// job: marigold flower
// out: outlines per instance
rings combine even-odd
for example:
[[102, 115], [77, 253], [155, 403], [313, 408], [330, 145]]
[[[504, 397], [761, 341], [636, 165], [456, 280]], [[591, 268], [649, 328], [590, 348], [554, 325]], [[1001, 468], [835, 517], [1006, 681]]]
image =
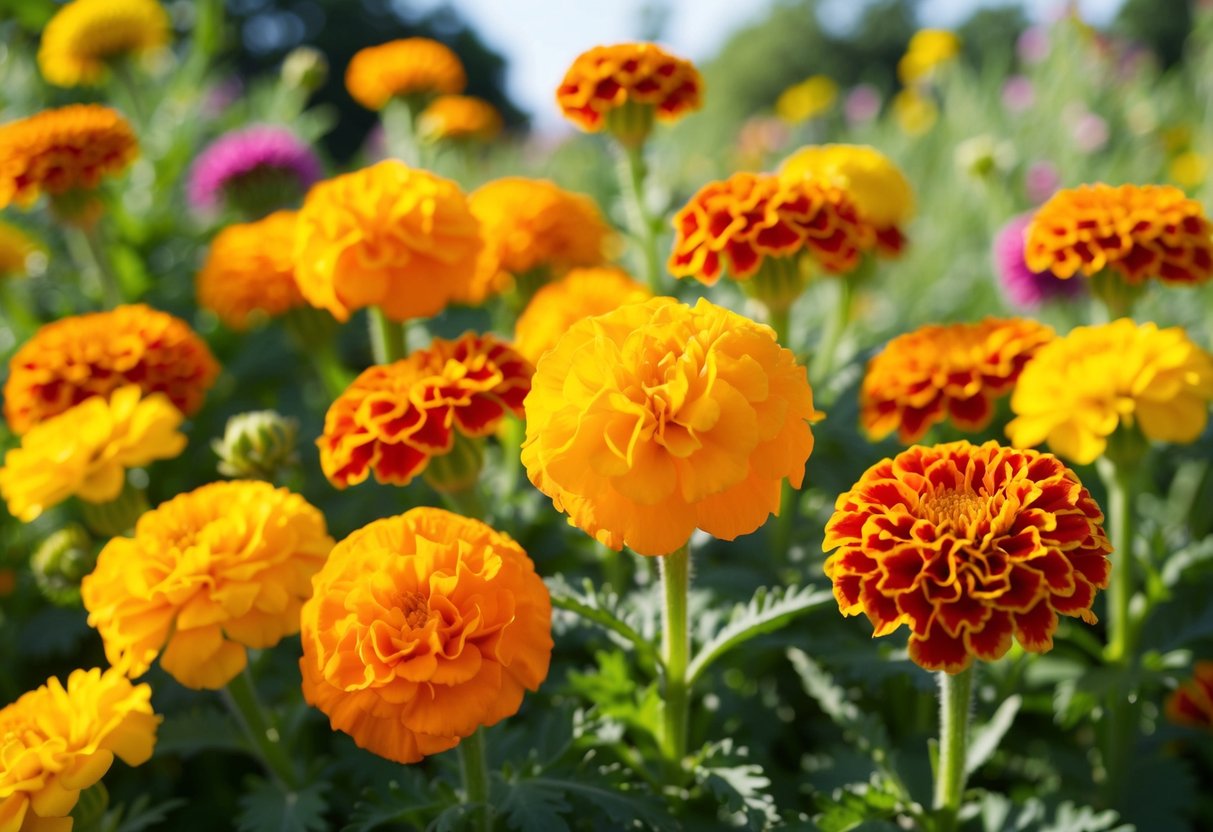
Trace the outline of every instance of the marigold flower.
[[1181, 327], [1161, 329], [1151, 321], [1140, 325], [1126, 318], [1102, 326], [1078, 327], [1040, 350], [1024, 369], [1011, 397], [1011, 407], [1018, 416], [1007, 425], [1007, 434], [1016, 447], [1031, 447], [1046, 441], [1051, 451], [1077, 464], [1091, 463], [1105, 452], [1108, 437], [1121, 425], [1137, 426], [1147, 439], [1185, 444], [1198, 438], [1206, 426], [1209, 404], [1213, 397], [1213, 356], [1190, 340]]
[[402, 515], [373, 522], [340, 541], [314, 580], [315, 595], [304, 606], [302, 617], [303, 656], [300, 662], [305, 700], [329, 716], [332, 727], [350, 735], [359, 746], [388, 759], [408, 764], [453, 747], [483, 725], [488, 727], [518, 712], [525, 690], [535, 691], [547, 676], [552, 648], [550, 597], [527, 554], [511, 538], [478, 521], [433, 508], [415, 508]]
[[163, 393], [155, 393], [143, 399], [139, 386], [130, 385], [116, 389], [109, 397], [95, 396], [35, 426], [24, 435], [20, 446], [8, 451], [0, 475], [0, 491], [11, 514], [26, 522], [36, 519], [43, 511], [74, 495], [90, 503], [106, 503], [121, 495], [127, 468], [140, 467], [155, 460], [175, 458], [186, 446], [186, 437], [177, 430], [184, 418]]
[[101, 635], [109, 662], [135, 677], [144, 674], [159, 654], [161, 667], [183, 685], [197, 689], [219, 689], [247, 665], [246, 648], [267, 649], [298, 630], [301, 605], [312, 594], [311, 580], [333, 546], [322, 514], [300, 496], [264, 482], [237, 480], [213, 483], [175, 497], [139, 518], [133, 538], [115, 537], [100, 552], [95, 571], [82, 582], [81, 592], [89, 623]]
[[1165, 713], [1168, 719], [1177, 724], [1213, 731], [1213, 661], [1199, 661], [1194, 664], [1192, 678], [1182, 684], [1169, 696], [1165, 705]]
[[968, 667], [974, 657], [992, 662], [1004, 656], [1015, 638], [1027, 652], [1048, 652], [1061, 614], [1096, 623], [1091, 608], [1096, 589], [1107, 587], [1111, 548], [1103, 528], [1103, 514], [1072, 471], [1050, 454], [1004, 448], [993, 442], [978, 446], [963, 441], [930, 447], [915, 446], [868, 469], [851, 490], [841, 495], [827, 527], [823, 550], [831, 553], [824, 564], [842, 615], [866, 614], [877, 636], [889, 635], [903, 624], [910, 626], [909, 658], [925, 669], [956, 673]]
[[960, 53], [961, 42], [958, 36], [951, 31], [936, 29], [924, 29], [915, 33], [911, 38], [906, 52], [898, 63], [898, 75], [903, 84], [912, 84], [928, 78], [938, 67], [948, 64]]
[[5, 415], [12, 431], [20, 435], [39, 423], [93, 396], [105, 396], [123, 385], [136, 384], [147, 394], [161, 392], [188, 417], [199, 410], [220, 369], [205, 342], [183, 320], [143, 305], [127, 305], [103, 312], [71, 316], [43, 326], [10, 360], [9, 376], [4, 389]]
[[445, 45], [427, 38], [406, 38], [363, 49], [356, 53], [347, 66], [345, 82], [350, 95], [365, 108], [380, 111], [393, 97], [442, 95], [454, 95], [462, 92], [467, 84], [466, 72], [457, 55]]
[[70, 832], [73, 823], [69, 816], [82, 791], [101, 781], [116, 757], [131, 766], [141, 765], [151, 759], [161, 718], [152, 712], [150, 687], [145, 684], [134, 685], [116, 669], [73, 670], [65, 686], [56, 676], [0, 710], [0, 828], [7, 832]]
[[775, 111], [780, 118], [792, 124], [801, 123], [824, 113], [834, 104], [838, 95], [838, 86], [834, 80], [825, 75], [815, 75], [785, 89], [776, 100]]
[[977, 431], [986, 427], [994, 415], [994, 400], [1010, 392], [1030, 358], [1055, 337], [1052, 328], [1031, 320], [986, 318], [982, 322], [925, 326], [892, 339], [881, 352], [870, 360], [861, 388], [861, 423], [872, 439], [879, 440], [896, 430], [901, 442], [908, 445], [921, 439], [933, 425], [950, 419], [961, 430]]
[[213, 239], [205, 262], [196, 279], [198, 306], [213, 311], [230, 329], [245, 330], [256, 315], [275, 317], [305, 303], [295, 280], [293, 252], [297, 213], [292, 211], [279, 211], [257, 222], [227, 226]]
[[404, 486], [425, 469], [430, 459], [451, 452], [457, 433], [473, 438], [491, 435], [509, 412], [521, 418], [523, 401], [530, 389], [532, 366], [505, 343], [490, 335], [468, 333], [453, 341], [437, 338], [428, 346], [391, 365], [370, 367], [358, 377], [328, 409], [323, 434], [317, 441], [325, 474], [338, 489], [363, 482], [373, 472], [378, 482]]
[[96, 189], [104, 176], [117, 174], [126, 168], [138, 154], [138, 143], [128, 122], [115, 110], [96, 104], [78, 104], [50, 110], [0, 126], [0, 209], [13, 204], [28, 210], [43, 191], [52, 196], [60, 196], [72, 191]]
[[46, 256], [41, 245], [20, 229], [8, 223], [0, 222], [0, 279], [11, 277], [22, 277], [41, 271], [45, 264]]
[[1131, 284], [1138, 284], [1153, 276], [1167, 283], [1184, 284], [1204, 283], [1213, 276], [1213, 225], [1205, 216], [1201, 204], [1173, 186], [1127, 184], [1115, 187], [1100, 183], [1059, 191], [1037, 211], [1026, 233], [1025, 261], [1034, 272], [1050, 271], [1063, 279], [1079, 273], [1091, 277], [1108, 268]]
[[539, 289], [516, 321], [514, 348], [531, 363], [536, 363], [542, 355], [551, 349], [572, 324], [585, 318], [607, 313], [627, 304], [641, 302], [653, 297], [651, 291], [621, 270], [608, 267], [574, 269], [561, 279]]
[[273, 125], [256, 125], [226, 133], [207, 146], [192, 164], [186, 188], [188, 201], [195, 210], [204, 212], [217, 210], [225, 201], [259, 214], [262, 205], [284, 206], [320, 179], [322, 174], [321, 162], [312, 148], [288, 129]]
[[108, 75], [107, 61], [143, 54], [163, 48], [168, 44], [170, 32], [168, 15], [156, 0], [72, 0], [58, 10], [44, 28], [37, 58], [40, 70], [47, 82], [62, 87], [97, 84]]
[[814, 440], [809, 423], [819, 420], [805, 372], [791, 352], [778, 346], [773, 330], [702, 299], [692, 308], [668, 298], [656, 298], [575, 323], [539, 363], [525, 404], [527, 436], [521, 455], [530, 479], [577, 526], [614, 550], [626, 545], [642, 555], [666, 555], [685, 544], [696, 527], [726, 541], [754, 531], [779, 507], [782, 479], [799, 488]]
[[451, 181], [391, 159], [366, 168], [319, 183], [309, 193], [298, 216], [295, 248], [296, 278], [305, 299], [314, 306], [327, 309], [340, 321], [347, 321], [352, 310], [377, 305], [389, 319], [400, 321], [436, 315], [452, 300], [468, 293], [482, 245], [478, 224], [458, 186]]
[[418, 121], [418, 133], [431, 141], [479, 140], [486, 141], [493, 139], [501, 132], [503, 125], [502, 117], [491, 104], [477, 97], [459, 95], [443, 95], [431, 102], [421, 114]]
[[1037, 308], [1047, 301], [1059, 298], [1071, 298], [1082, 293], [1084, 286], [1080, 281], [1063, 279], [1048, 271], [1034, 273], [1025, 262], [1025, 232], [1031, 221], [1030, 213], [1011, 218], [995, 236], [993, 251], [996, 270], [1004, 293], [1015, 306], [1027, 309]]
[[892, 112], [902, 132], [911, 137], [927, 133], [937, 121], [939, 116], [939, 108], [933, 99], [915, 88], [911, 87], [899, 91], [892, 99]]

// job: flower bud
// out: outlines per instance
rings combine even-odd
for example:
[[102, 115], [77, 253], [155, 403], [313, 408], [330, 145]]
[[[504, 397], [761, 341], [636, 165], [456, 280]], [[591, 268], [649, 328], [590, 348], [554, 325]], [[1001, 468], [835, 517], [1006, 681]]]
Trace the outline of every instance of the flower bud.
[[222, 440], [212, 441], [212, 448], [219, 458], [218, 470], [223, 475], [235, 478], [259, 479], [272, 482], [286, 470], [299, 464], [296, 446], [298, 427], [297, 421], [271, 410], [239, 413], [228, 420]]
[[329, 68], [328, 62], [323, 52], [308, 46], [301, 46], [292, 50], [284, 59], [281, 69], [281, 80], [287, 86], [309, 92], [319, 89], [327, 79]]
[[93, 570], [96, 560], [91, 537], [82, 526], [73, 524], [55, 532], [43, 540], [31, 557], [31, 569], [38, 588], [47, 599], [58, 606], [78, 606], [80, 602], [80, 581]]

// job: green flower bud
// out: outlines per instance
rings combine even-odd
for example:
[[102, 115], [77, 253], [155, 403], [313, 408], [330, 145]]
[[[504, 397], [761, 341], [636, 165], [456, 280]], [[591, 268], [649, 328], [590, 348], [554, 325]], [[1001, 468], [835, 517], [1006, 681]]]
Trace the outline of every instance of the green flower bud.
[[301, 46], [292, 50], [284, 59], [281, 69], [281, 79], [286, 86], [310, 92], [317, 90], [325, 83], [329, 70], [328, 60], [322, 52], [309, 46]]
[[257, 479], [273, 482], [287, 470], [299, 464], [296, 446], [298, 430], [298, 421], [270, 410], [237, 414], [228, 420], [222, 440], [212, 441], [212, 448], [219, 458], [218, 471], [228, 477]]
[[53, 603], [60, 606], [80, 606], [80, 581], [93, 570], [96, 560], [92, 538], [81, 525], [72, 524], [46, 537], [35, 551], [31, 559], [31, 569], [37, 586], [44, 596]]
[[484, 455], [482, 439], [467, 437], [455, 430], [453, 446], [448, 453], [433, 457], [428, 462], [423, 474], [427, 483], [437, 491], [444, 494], [463, 492], [473, 488], [478, 481], [483, 464]]

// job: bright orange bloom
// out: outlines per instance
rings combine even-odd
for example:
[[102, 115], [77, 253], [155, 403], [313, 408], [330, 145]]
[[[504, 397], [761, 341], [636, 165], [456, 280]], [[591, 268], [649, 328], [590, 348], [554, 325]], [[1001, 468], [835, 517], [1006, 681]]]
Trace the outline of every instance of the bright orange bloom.
[[1166, 718], [1175, 723], [1213, 731], [1213, 661], [1199, 661], [1194, 664], [1192, 678], [1182, 684], [1168, 697], [1165, 707]]
[[145, 395], [161, 392], [188, 417], [201, 408], [206, 394], [219, 372], [218, 366], [205, 342], [181, 319], [143, 305], [127, 305], [109, 311], [68, 317], [44, 326], [12, 357], [4, 391], [6, 419], [14, 433], [23, 434], [35, 425], [91, 397], [104, 396], [127, 384], [139, 385]]
[[486, 101], [472, 96], [454, 95], [444, 95], [432, 101], [418, 118], [418, 133], [432, 141], [470, 139], [484, 141], [492, 140], [501, 132], [503, 125], [501, 116], [496, 109]]
[[521, 418], [523, 401], [530, 389], [532, 366], [505, 343], [492, 336], [468, 332], [455, 341], [435, 338], [430, 346], [388, 366], [374, 366], [363, 372], [327, 410], [323, 435], [317, 441], [325, 474], [338, 489], [363, 482], [372, 472], [378, 482], [405, 485], [424, 470], [431, 458], [451, 452], [457, 431], [467, 437], [481, 437], [494, 433], [502, 419], [511, 413]]
[[641, 302], [653, 297], [651, 291], [615, 267], [573, 269], [564, 277], [539, 289], [516, 321], [514, 348], [533, 364], [558, 341], [571, 325], [585, 318], [607, 313], [627, 304]]
[[478, 521], [433, 508], [414, 508], [402, 515], [373, 522], [339, 542], [314, 581], [315, 594], [302, 610], [302, 670], [304, 699], [329, 716], [332, 727], [350, 735], [360, 747], [397, 762], [410, 763], [453, 747], [481, 726], [490, 726], [517, 712], [526, 690], [535, 691], [547, 676], [552, 646], [550, 596], [528, 555], [509, 537]]
[[530, 479], [577, 526], [614, 550], [626, 545], [642, 555], [664, 555], [684, 545], [697, 527], [726, 541], [754, 531], [779, 510], [782, 479], [799, 488], [814, 440], [809, 424], [819, 419], [804, 368], [776, 342], [773, 330], [702, 299], [692, 308], [668, 298], [656, 298], [574, 323], [539, 363], [525, 404], [527, 436], [521, 455]]
[[14, 204], [23, 208], [30, 208], [42, 192], [56, 196], [72, 191], [95, 189], [104, 177], [123, 171], [138, 154], [138, 143], [128, 122], [115, 110], [96, 104], [78, 104], [50, 110], [0, 126], [0, 209]]
[[108, 660], [134, 677], [144, 674], [159, 654], [161, 667], [183, 685], [197, 689], [219, 689], [246, 667], [246, 648], [267, 649], [298, 630], [301, 605], [312, 593], [311, 579], [333, 547], [322, 513], [298, 495], [265, 482], [235, 480], [213, 483], [173, 498], [139, 518], [133, 538], [115, 537], [101, 550], [94, 572], [82, 581], [81, 592], [89, 623], [101, 635]]
[[196, 289], [199, 306], [214, 312], [229, 328], [245, 330], [256, 315], [275, 317], [305, 303], [295, 280], [293, 252], [297, 213], [293, 211], [278, 211], [256, 222], [231, 225], [221, 231], [212, 242], [205, 262], [196, 279]]
[[1026, 232], [1025, 261], [1034, 272], [1049, 272], [1066, 279], [1080, 272], [1089, 277], [1109, 268], [1133, 285], [1154, 277], [1172, 284], [1200, 284], [1213, 277], [1213, 225], [1205, 216], [1201, 204], [1173, 186], [1127, 184], [1115, 187], [1100, 183], [1059, 191], [1038, 210]]
[[742, 282], [758, 274], [766, 258], [786, 258], [808, 255], [826, 272], [844, 273], [856, 268], [863, 253], [875, 244], [875, 229], [860, 220], [854, 203], [838, 187], [815, 181], [782, 181], [775, 175], [742, 172], [705, 186], [674, 216], [675, 244], [667, 266], [675, 277], [693, 277], [708, 285], [714, 285], [724, 273]]
[[49, 83], [64, 87], [98, 83], [107, 76], [109, 61], [135, 56], [165, 47], [169, 43], [170, 27], [168, 14], [156, 0], [72, 0], [57, 11], [43, 30], [37, 60], [43, 76]]
[[467, 294], [482, 245], [476, 218], [470, 212], [466, 198], [454, 182], [390, 159], [361, 170], [322, 182], [312, 187], [298, 216], [295, 248], [296, 278], [303, 295], [314, 306], [327, 309], [340, 321], [347, 321], [352, 310], [377, 305], [389, 319], [399, 321], [436, 315], [454, 298]]
[[406, 38], [362, 49], [353, 56], [346, 70], [345, 83], [350, 95], [362, 106], [372, 110], [380, 110], [395, 96], [424, 96], [461, 93], [467, 84], [466, 72], [457, 55], [445, 45], [427, 38]]
[[869, 468], [851, 490], [838, 497], [834, 514], [827, 525], [823, 549], [830, 554], [824, 567], [843, 615], [866, 614], [877, 637], [890, 634], [903, 624], [910, 626], [909, 657], [926, 670], [956, 673], [968, 667], [974, 657], [993, 662], [1005, 654], [1015, 638], [1029, 652], [1049, 651], [1060, 614], [1096, 622], [1091, 609], [1096, 590], [1108, 586], [1110, 546], [1103, 529], [1103, 514], [1079, 480], [1057, 457], [1028, 450], [1012, 450], [991, 442], [978, 446], [963, 441], [930, 447], [914, 446]]
[[895, 338], [869, 362], [861, 390], [861, 424], [873, 440], [879, 440], [896, 430], [903, 445], [920, 440], [933, 425], [948, 420], [961, 430], [976, 431], [986, 428], [994, 413], [994, 400], [1010, 393], [1029, 359], [1055, 336], [1052, 328], [1029, 319], [985, 319], [978, 323], [928, 325]]

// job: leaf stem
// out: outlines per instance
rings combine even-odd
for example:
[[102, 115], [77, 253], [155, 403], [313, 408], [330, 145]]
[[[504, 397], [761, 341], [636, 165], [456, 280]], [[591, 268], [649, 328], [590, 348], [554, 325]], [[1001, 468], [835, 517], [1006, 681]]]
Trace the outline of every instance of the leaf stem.
[[390, 364], [405, 357], [407, 350], [406, 332], [403, 323], [390, 320], [380, 307], [368, 308], [371, 345], [375, 363], [379, 365]]
[[482, 832], [488, 832], [492, 829], [493, 817], [492, 807], [489, 801], [489, 785], [483, 729], [477, 729], [472, 735], [462, 740], [458, 746], [459, 756], [464, 787], [464, 802], [469, 805], [478, 805], [483, 807], [478, 828]]
[[68, 249], [77, 266], [92, 281], [98, 301], [106, 308], [111, 309], [122, 303], [122, 294], [117, 282], [108, 265], [95, 228], [85, 228], [69, 223], [63, 223], [62, 227]]
[[247, 666], [243, 671], [231, 680], [223, 691], [224, 699], [263, 765], [285, 790], [294, 791], [300, 786], [292, 759], [281, 741], [281, 737], [271, 718], [267, 716], [258, 698]]
[[958, 827], [957, 820], [964, 792], [969, 731], [970, 704], [972, 696], [973, 668], [971, 667], [953, 675], [942, 671], [938, 675], [940, 690], [940, 749], [939, 766], [935, 778], [934, 805], [937, 823], [937, 832], [953, 832]]
[[687, 675], [690, 650], [687, 607], [690, 582], [690, 560], [687, 543], [678, 549], [662, 557], [660, 561], [664, 599], [662, 656], [664, 665], [665, 681], [663, 716], [663, 744], [667, 759], [671, 766], [671, 785], [681, 780], [683, 763], [687, 750], [689, 690]]

